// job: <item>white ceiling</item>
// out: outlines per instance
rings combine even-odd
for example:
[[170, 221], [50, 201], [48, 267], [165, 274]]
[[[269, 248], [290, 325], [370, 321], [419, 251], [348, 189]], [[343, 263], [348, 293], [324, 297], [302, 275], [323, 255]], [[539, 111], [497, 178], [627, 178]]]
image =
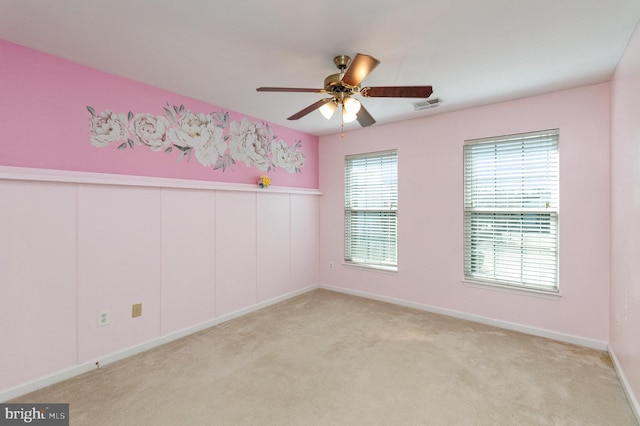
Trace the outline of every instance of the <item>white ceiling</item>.
[[[283, 0], [0, 0], [0, 38], [104, 71], [136, 80], [228, 109], [319, 136], [341, 131], [338, 114], [328, 122], [316, 111], [294, 122], [285, 118], [325, 96], [311, 93], [258, 93], [255, 89], [261, 86], [322, 88], [325, 77], [338, 71], [332, 61], [335, 55], [371, 54], [382, 62], [365, 80], [362, 86], [405, 85], [432, 85], [442, 104], [434, 109], [416, 112], [412, 104], [418, 99], [359, 98], [379, 124], [607, 81], [615, 68], [640, 17], [640, 0], [325, 0], [321, 1]], [[345, 126], [346, 130], [360, 128], [356, 121]]]

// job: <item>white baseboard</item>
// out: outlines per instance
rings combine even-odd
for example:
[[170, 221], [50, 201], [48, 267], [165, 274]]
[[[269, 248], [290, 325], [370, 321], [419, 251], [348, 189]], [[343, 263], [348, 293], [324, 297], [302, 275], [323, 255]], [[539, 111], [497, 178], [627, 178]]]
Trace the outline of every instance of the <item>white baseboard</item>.
[[618, 359], [613, 348], [611, 346], [609, 349], [609, 353], [612, 359], [614, 367], [620, 379], [632, 409], [636, 417], [636, 419], [640, 424], [640, 404], [634, 393]]
[[[12, 388], [0, 392], [0, 402], [4, 402], [95, 369], [115, 362], [203, 330], [305, 293], [318, 288], [399, 305], [434, 313], [467, 320], [474, 322], [565, 342], [599, 350], [609, 351], [607, 343], [599, 341], [556, 332], [493, 319], [461, 312], [379, 295], [320, 284], [312, 286], [283, 295], [233, 312], [193, 326], [140, 344], [72, 367]], [[610, 351], [617, 370], [637, 416], [640, 411], [638, 404], [625, 378], [614, 354]]]
[[279, 296], [207, 321], [176, 332], [171, 333], [131, 347], [69, 368], [34, 380], [0, 392], [0, 402], [4, 402], [68, 379], [148, 350], [165, 344], [214, 326], [275, 304], [318, 288], [318, 284], [309, 287]]
[[557, 332], [494, 319], [453, 310], [446, 309], [433, 306], [380, 295], [337, 287], [322, 284], [318, 287], [328, 290], [394, 304], [425, 311], [457, 318], [505, 329], [573, 344], [598, 350], [608, 351], [608, 346], [607, 342], [600, 341]]

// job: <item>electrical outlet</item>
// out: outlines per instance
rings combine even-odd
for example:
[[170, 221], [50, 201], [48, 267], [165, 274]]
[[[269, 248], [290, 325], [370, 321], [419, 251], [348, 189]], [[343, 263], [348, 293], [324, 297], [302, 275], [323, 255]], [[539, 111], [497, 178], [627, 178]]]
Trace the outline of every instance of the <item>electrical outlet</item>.
[[329, 262], [329, 270], [333, 270], [334, 269], [334, 265], [333, 262]]
[[97, 315], [97, 325], [98, 327], [102, 327], [110, 324], [111, 322], [111, 311], [109, 310], [102, 310], [104, 311], [99, 311]]
[[140, 303], [136, 304], [133, 304], [132, 307], [132, 317], [138, 317], [142, 315], [142, 304]]

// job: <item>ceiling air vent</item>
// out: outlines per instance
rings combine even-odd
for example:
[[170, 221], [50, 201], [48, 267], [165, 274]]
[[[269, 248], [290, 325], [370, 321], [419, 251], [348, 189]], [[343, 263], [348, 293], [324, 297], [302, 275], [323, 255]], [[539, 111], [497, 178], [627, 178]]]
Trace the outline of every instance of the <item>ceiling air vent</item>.
[[438, 98], [431, 98], [433, 99], [428, 99], [421, 101], [413, 103], [414, 107], [414, 110], [419, 111], [423, 110], [437, 107], [442, 101]]

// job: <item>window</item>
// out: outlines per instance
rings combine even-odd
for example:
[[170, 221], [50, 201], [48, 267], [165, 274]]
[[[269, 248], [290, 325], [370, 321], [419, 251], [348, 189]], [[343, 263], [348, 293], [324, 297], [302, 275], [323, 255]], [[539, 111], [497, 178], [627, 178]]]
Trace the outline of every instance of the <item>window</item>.
[[464, 147], [464, 271], [465, 279], [515, 287], [558, 292], [558, 130], [541, 132], [513, 135], [489, 139], [466, 141]]
[[385, 151], [345, 157], [345, 263], [391, 270], [397, 270], [397, 151]]

